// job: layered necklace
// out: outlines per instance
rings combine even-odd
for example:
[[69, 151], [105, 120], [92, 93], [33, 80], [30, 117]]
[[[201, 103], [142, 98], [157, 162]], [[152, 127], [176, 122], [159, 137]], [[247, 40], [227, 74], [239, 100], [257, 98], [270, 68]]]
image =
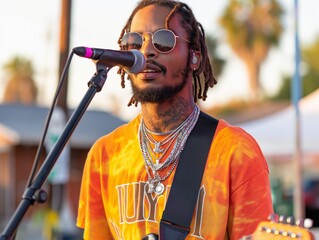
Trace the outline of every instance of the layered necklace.
[[[187, 139], [192, 130], [197, 122], [200, 110], [196, 104], [194, 109], [190, 115], [177, 127], [171, 131], [164, 133], [159, 133], [153, 132], [146, 127], [142, 118], [139, 126], [138, 133], [139, 142], [143, 157], [145, 162], [145, 166], [148, 176], [147, 184], [149, 193], [154, 193], [158, 195], [162, 194], [166, 188], [162, 182], [170, 176], [177, 164], [180, 155], [185, 145]], [[161, 176], [158, 172], [165, 169], [165, 173]], [[158, 137], [162, 140], [157, 141]], [[166, 159], [163, 158], [167, 155]]]

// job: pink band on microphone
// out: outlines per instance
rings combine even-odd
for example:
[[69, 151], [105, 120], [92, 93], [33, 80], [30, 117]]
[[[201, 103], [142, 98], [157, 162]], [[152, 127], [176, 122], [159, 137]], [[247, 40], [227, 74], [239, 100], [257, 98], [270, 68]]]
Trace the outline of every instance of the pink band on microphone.
[[87, 48], [86, 46], [85, 50], [86, 49], [85, 53], [85, 57], [87, 58], [91, 58], [93, 54], [93, 52], [91, 48]]

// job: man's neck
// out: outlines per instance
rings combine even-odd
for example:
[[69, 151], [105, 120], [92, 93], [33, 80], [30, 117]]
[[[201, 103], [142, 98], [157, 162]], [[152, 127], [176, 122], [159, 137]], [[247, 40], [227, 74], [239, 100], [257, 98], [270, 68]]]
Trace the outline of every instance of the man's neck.
[[161, 103], [144, 103], [141, 105], [142, 109], [142, 115], [144, 123], [149, 130], [156, 132], [166, 132], [170, 131], [175, 128], [183, 122], [192, 112], [195, 106], [193, 99], [187, 101], [180, 97]]

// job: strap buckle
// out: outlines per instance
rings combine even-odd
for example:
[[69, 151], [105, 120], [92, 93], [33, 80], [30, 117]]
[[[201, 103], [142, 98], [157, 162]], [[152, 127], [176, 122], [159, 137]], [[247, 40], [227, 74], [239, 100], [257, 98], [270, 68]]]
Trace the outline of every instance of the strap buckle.
[[177, 225], [173, 223], [163, 220], [161, 220], [160, 225], [160, 240], [182, 240], [186, 238], [186, 237], [190, 232], [190, 228], [185, 227], [183, 226]]

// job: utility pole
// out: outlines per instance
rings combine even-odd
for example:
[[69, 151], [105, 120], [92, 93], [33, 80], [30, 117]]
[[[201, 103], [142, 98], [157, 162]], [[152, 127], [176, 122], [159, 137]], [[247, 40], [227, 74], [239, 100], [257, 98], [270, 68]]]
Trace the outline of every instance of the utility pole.
[[[71, 18], [71, 13], [72, 5], [71, 7], [72, 0], [61, 0], [61, 4], [62, 9], [61, 10], [60, 31], [60, 38], [59, 59], [59, 77], [61, 76], [68, 57], [70, 49], [70, 40]], [[67, 75], [66, 78], [61, 90], [61, 92], [57, 101], [57, 105], [63, 109], [66, 113], [67, 114], [68, 107], [67, 102], [68, 78]]]
[[[50, 208], [60, 215], [67, 198], [67, 184], [69, 180], [70, 151], [69, 145], [66, 145], [50, 173], [48, 178], [50, 195], [49, 202]], [[65, 125], [69, 118], [68, 113], [67, 95], [68, 89], [68, 76], [66, 75], [57, 100], [57, 105], [53, 113], [52, 118], [48, 132], [48, 135], [50, 142], [48, 149], [50, 152], [50, 146], [53, 146], [63, 131]], [[69, 56], [70, 42], [71, 16], [71, 4], [72, 0], [61, 0], [60, 36], [59, 57], [59, 72], [58, 79], [60, 79]]]

